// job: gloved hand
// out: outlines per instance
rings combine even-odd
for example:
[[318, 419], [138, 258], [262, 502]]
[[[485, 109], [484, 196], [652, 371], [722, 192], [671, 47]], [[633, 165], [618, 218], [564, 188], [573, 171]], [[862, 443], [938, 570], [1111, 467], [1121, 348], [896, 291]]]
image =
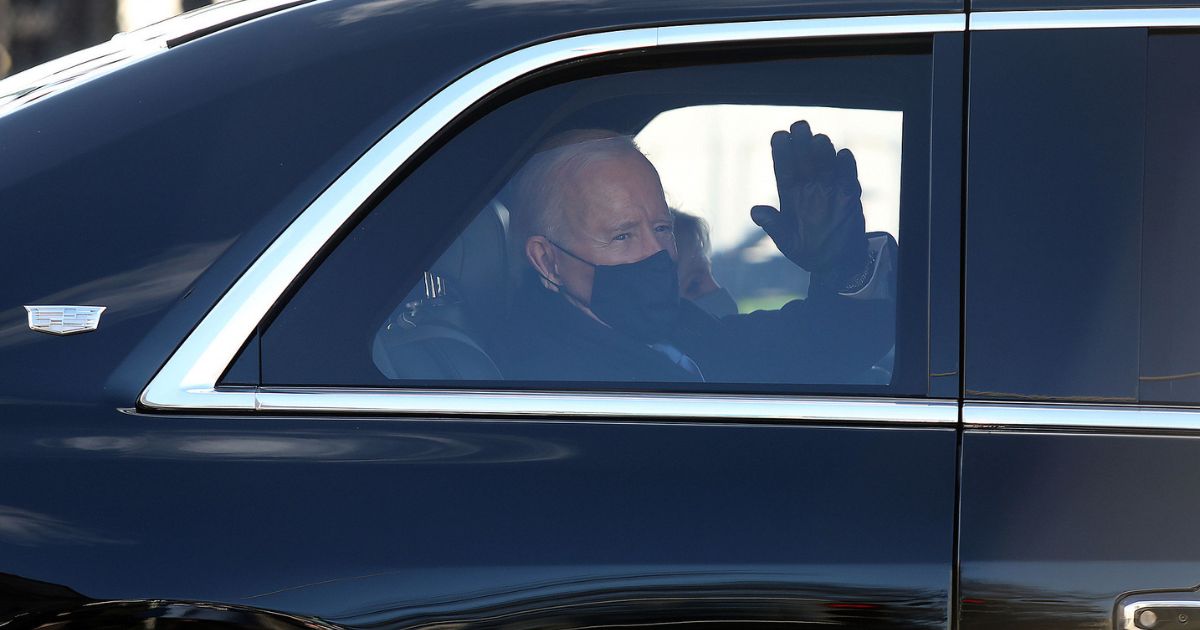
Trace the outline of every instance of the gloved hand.
[[760, 205], [751, 208], [751, 217], [772, 239], [780, 251], [794, 263], [814, 274], [815, 278], [837, 290], [853, 282], [866, 268], [869, 257], [861, 199], [862, 191], [853, 154], [847, 149], [836, 152], [829, 138], [823, 134], [813, 135], [806, 120], [792, 124], [790, 131], [777, 131], [770, 139], [781, 208]]

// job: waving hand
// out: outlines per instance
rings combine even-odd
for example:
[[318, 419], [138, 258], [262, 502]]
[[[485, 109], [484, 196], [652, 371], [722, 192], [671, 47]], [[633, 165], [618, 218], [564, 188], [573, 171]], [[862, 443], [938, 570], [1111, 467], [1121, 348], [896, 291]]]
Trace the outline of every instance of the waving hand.
[[827, 278], [830, 283], [839, 286], [860, 273], [866, 265], [868, 252], [861, 198], [862, 191], [853, 154], [847, 148], [835, 152], [832, 142], [823, 134], [813, 135], [807, 122], [798, 120], [788, 131], [778, 131], [770, 139], [780, 203], [779, 209], [762, 205], [751, 208], [751, 217], [772, 239], [780, 251], [794, 263], [809, 271]]

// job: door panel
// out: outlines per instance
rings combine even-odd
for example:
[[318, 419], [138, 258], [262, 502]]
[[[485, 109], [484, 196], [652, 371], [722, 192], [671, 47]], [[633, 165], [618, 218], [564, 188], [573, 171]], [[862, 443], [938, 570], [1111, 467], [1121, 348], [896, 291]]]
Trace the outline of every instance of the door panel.
[[9, 408], [0, 474], [8, 481], [0, 539], [7, 573], [71, 588], [89, 599], [156, 598], [217, 601], [316, 617], [344, 625], [402, 625], [457, 620], [480, 623], [499, 615], [552, 627], [640, 621], [748, 620], [831, 623], [835, 626], [946, 628], [954, 483], [953, 429], [865, 429], [786, 426], [428, 420], [150, 417], [75, 407]]
[[[900, 114], [904, 138], [886, 150], [903, 152], [905, 226], [898, 316], [904, 379], [831, 390], [828, 384], [785, 381], [666, 387], [638, 380], [608, 384], [598, 389], [610, 400], [651, 398], [661, 408], [701, 392], [750, 401], [763, 420], [668, 421], [646, 412], [635, 420], [608, 409], [609, 421], [569, 419], [559, 410], [510, 418], [484, 408], [489, 397], [459, 390], [464, 407], [437, 417], [384, 415], [305, 407], [294, 417], [251, 406], [245, 414], [212, 417], [181, 409], [155, 413], [113, 407], [134, 402], [36, 404], [0, 399], [6, 438], [0, 442], [0, 477], [8, 481], [0, 498], [0, 613], [37, 610], [30, 623], [108, 608], [130, 620], [158, 601], [175, 602], [190, 614], [216, 610], [208, 601], [248, 616], [274, 610], [280, 624], [326, 623], [352, 627], [629, 627], [652, 624], [710, 628], [751, 624], [869, 628], [949, 628], [950, 622], [958, 435], [950, 423], [958, 390], [957, 274], [961, 128], [962, 35], [868, 38], [867, 47], [921, 58], [919, 81], [882, 71], [879, 80], [850, 79], [856, 42], [798, 43], [791, 54], [819, 56], [830, 67], [819, 84], [792, 72], [756, 91], [724, 49], [700, 60], [724, 70], [736, 99], [701, 80], [694, 94], [718, 94], [717, 105], [752, 104], [783, 91], [832, 109], [858, 103]], [[338, 392], [409, 393], [430, 383], [366, 381], [312, 350], [323, 345], [361, 354], [370, 344], [338, 344], [336, 333], [370, 339], [380, 322], [346, 303], [372, 297], [407, 268], [414, 276], [424, 268], [388, 257], [352, 267], [356, 282], [382, 275], [384, 282], [361, 289], [335, 282], [328, 313], [337, 326], [298, 338], [295, 361], [271, 354], [285, 314], [273, 313], [217, 388], [255, 400], [264, 381], [307, 401]], [[415, 221], [384, 235], [387, 255], [431, 258], [492, 198], [469, 199], [456, 209], [446, 198], [482, 194], [498, 175], [485, 151], [454, 151], [457, 129], [440, 136], [425, 166], [442, 160], [450, 166]], [[826, 410], [855, 404], [859, 397], [879, 406], [922, 409], [922, 398], [936, 398], [937, 418], [837, 417]], [[691, 50], [642, 61], [621, 55], [602, 76], [670, 66]], [[900, 112], [882, 91], [899, 88], [920, 106]], [[620, 111], [603, 104], [578, 118], [602, 124]], [[395, 189], [375, 191], [374, 200], [419, 182], [408, 165]], [[346, 244], [370, 230], [373, 212], [346, 231]], [[781, 57], [772, 46], [748, 46], [746, 58]], [[511, 152], [496, 133], [476, 146]], [[372, 326], [346, 332], [346, 317], [368, 318]], [[301, 287], [291, 295], [281, 308], [304, 307]], [[331, 370], [307, 380], [292, 377], [302, 368]], [[522, 142], [533, 141], [521, 128], [496, 125]], [[503, 381], [497, 391], [519, 399], [521, 389]], [[400, 237], [422, 240], [418, 227], [433, 236], [407, 249]], [[334, 257], [311, 261], [315, 279]], [[468, 190], [468, 170], [489, 182]], [[550, 384], [564, 394], [575, 393], [581, 384]], [[589, 79], [593, 70], [574, 63], [568, 70]], [[812, 97], [815, 87], [829, 88], [828, 102]], [[596, 89], [589, 98], [622, 96]], [[756, 139], [765, 151], [772, 134]], [[646, 81], [659, 94], [666, 84]]]
[[969, 630], [1017, 627], [1039, 629], [1107, 628], [1121, 594], [1144, 589], [1186, 590], [1200, 583], [1200, 546], [1195, 535], [1195, 523], [1200, 522], [1200, 508], [1191, 499], [1198, 476], [1195, 462], [1200, 458], [1200, 437], [1175, 435], [1089, 435], [1066, 433], [1016, 433], [968, 431], [964, 437], [961, 524], [961, 627]]
[[[1188, 593], [1200, 582], [1200, 549], [1192, 526], [1200, 515], [1192, 501], [1200, 444], [1194, 410], [1196, 369], [1194, 231], [1194, 170], [1200, 158], [1194, 125], [1200, 82], [1191, 70], [1198, 47], [1194, 33], [1127, 28], [973, 33], [970, 86], [965, 328], [965, 395], [959, 542], [960, 628], [1110, 628], [1117, 622], [1116, 610], [1141, 592]], [[1159, 626], [1184, 627], [1176, 615]]]

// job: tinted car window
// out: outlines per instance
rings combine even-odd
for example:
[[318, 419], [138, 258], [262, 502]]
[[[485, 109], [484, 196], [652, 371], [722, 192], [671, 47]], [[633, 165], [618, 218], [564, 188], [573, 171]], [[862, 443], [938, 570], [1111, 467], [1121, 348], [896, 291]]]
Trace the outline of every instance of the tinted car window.
[[[983, 33], [973, 39], [967, 263], [967, 394], [987, 397], [1161, 403], [1200, 403], [1199, 281], [1192, 261], [1194, 236], [1200, 228], [1200, 187], [1194, 174], [1200, 163], [1200, 133], [1194, 123], [1200, 113], [1200, 81], [1191, 69], [1200, 54], [1200, 35], [1127, 29], [1102, 31]], [[1072, 82], [1059, 80], [1069, 72]]]
[[1057, 397], [1096, 400], [1134, 400], [1136, 395], [1139, 245], [1144, 111], [1145, 30], [1079, 30], [1075, 31], [983, 32], [971, 37], [966, 278], [966, 391], [973, 396]]
[[1150, 38], [1144, 212], [1143, 224], [1141, 348], [1139, 378], [1140, 399], [1147, 402], [1200, 403], [1200, 279], [1194, 257], [1200, 228], [1200, 126], [1200, 76], [1193, 70], [1200, 57], [1200, 33], [1154, 36]]
[[[799, 58], [780, 58], [780, 52], [756, 53], [736, 63], [689, 65], [687, 60], [660, 57], [652, 70], [633, 65], [595, 67], [510, 99], [464, 128], [400, 181], [322, 262], [270, 324], [262, 340], [264, 385], [582, 387], [924, 393], [929, 61], [926, 46], [914, 45], [884, 55], [810, 48]], [[835, 243], [805, 250], [788, 240], [807, 226], [809, 240]], [[823, 223], [797, 209], [818, 203], [834, 218]], [[780, 247], [750, 217], [755, 205], [757, 218], [776, 229]]]

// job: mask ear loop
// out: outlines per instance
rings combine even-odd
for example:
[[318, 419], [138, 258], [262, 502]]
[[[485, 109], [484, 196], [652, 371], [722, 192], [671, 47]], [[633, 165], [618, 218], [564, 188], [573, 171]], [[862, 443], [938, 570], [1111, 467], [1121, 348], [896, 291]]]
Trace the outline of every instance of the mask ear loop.
[[539, 277], [540, 277], [548, 283], [560, 289], [565, 291], [566, 289], [564, 284], [556, 282], [544, 275], [539, 271], [538, 273]]
[[595, 269], [598, 265], [586, 260], [567, 249], [548, 237], [544, 235], [542, 236], [555, 247], [565, 253], [569, 256]]
[[[544, 275], [538, 269], [538, 275], [547, 282], [551, 284], [581, 304], [588, 305], [588, 303], [583, 300], [578, 296], [568, 290], [565, 284], [556, 282]], [[560, 245], [545, 235], [541, 235], [548, 242], [556, 248], [582, 263], [594, 269], [599, 266], [586, 260]]]

